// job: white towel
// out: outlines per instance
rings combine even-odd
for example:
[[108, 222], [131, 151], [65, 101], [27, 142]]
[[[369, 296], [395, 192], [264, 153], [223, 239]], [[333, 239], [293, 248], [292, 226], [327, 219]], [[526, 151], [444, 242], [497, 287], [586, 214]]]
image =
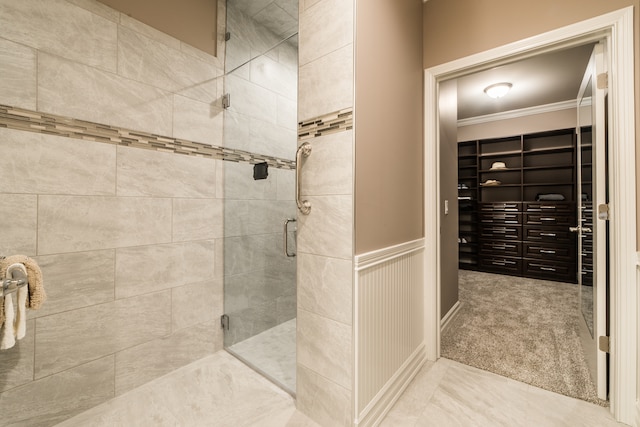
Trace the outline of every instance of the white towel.
[[15, 345], [14, 322], [14, 310], [13, 305], [12, 298], [11, 294], [4, 296], [4, 302], [5, 320], [2, 332], [2, 338], [0, 342], [0, 350], [3, 350], [11, 348]]
[[[19, 287], [17, 291], [17, 313], [14, 327], [15, 337], [19, 340], [25, 337], [26, 331], [26, 320], [27, 316], [26, 312], [26, 308], [28, 293], [28, 287], [26, 284], [25, 286]], [[7, 270], [8, 276], [11, 277], [14, 270], [19, 270], [23, 273], [25, 278], [28, 278], [26, 266], [20, 263], [17, 263], [10, 266]]]
[[[26, 333], [26, 305], [28, 294], [28, 286], [20, 286], [17, 291], [17, 316], [14, 312], [13, 299], [11, 294], [4, 296], [5, 320], [0, 343], [0, 350], [10, 349], [15, 345], [16, 339], [22, 339]], [[18, 270], [23, 273], [25, 278], [27, 277], [27, 271], [24, 265], [20, 263], [16, 263], [8, 266], [6, 277], [12, 279], [14, 271]]]

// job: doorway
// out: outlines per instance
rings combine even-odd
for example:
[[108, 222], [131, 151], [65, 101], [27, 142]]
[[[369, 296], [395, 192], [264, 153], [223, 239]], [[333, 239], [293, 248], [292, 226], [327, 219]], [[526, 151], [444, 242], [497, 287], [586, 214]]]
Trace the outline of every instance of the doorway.
[[637, 339], [635, 273], [636, 228], [635, 209], [635, 181], [627, 177], [635, 177], [635, 134], [633, 89], [632, 8], [628, 8], [482, 53], [428, 69], [425, 73], [425, 122], [426, 128], [425, 171], [425, 201], [438, 200], [437, 209], [425, 206], [425, 234], [435, 236], [436, 244], [427, 246], [426, 258], [427, 270], [425, 299], [426, 315], [426, 338], [429, 359], [436, 360], [440, 355], [440, 245], [439, 229], [444, 206], [440, 203], [439, 178], [440, 174], [437, 96], [440, 82], [503, 63], [545, 52], [582, 44], [604, 38], [612, 51], [611, 81], [616, 83], [610, 87], [611, 107], [610, 133], [611, 139], [610, 171], [612, 171], [611, 200], [613, 207], [611, 221], [611, 256], [610, 260], [612, 299], [611, 335], [613, 345], [611, 349], [611, 408], [616, 419], [629, 423], [633, 422], [635, 409], [636, 377], [635, 355]]

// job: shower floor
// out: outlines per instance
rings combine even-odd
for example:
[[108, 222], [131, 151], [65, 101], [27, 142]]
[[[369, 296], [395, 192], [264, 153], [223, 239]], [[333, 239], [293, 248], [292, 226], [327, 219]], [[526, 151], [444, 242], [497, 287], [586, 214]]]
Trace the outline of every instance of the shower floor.
[[296, 319], [294, 318], [248, 339], [230, 346], [227, 350], [282, 387], [291, 394], [295, 396], [296, 384]]

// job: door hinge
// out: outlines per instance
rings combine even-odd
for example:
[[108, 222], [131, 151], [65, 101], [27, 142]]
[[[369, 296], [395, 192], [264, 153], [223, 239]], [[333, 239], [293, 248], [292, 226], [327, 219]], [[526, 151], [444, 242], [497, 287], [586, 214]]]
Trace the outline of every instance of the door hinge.
[[598, 219], [607, 221], [608, 219], [609, 221], [609, 208], [608, 204], [599, 204], [598, 207]]
[[600, 89], [607, 89], [608, 87], [608, 73], [605, 72], [597, 75], [597, 88]]
[[227, 93], [222, 96], [222, 105], [223, 109], [226, 109], [230, 107], [230, 95], [231, 94]]
[[229, 41], [231, 37], [231, 33], [230, 32], [226, 32], [225, 35], [225, 41]]
[[610, 337], [608, 336], [600, 336], [599, 339], [598, 346], [599, 350], [609, 354], [610, 351]]
[[223, 314], [222, 316], [221, 314], [220, 320], [221, 328], [224, 330], [229, 330], [229, 316], [225, 314]]

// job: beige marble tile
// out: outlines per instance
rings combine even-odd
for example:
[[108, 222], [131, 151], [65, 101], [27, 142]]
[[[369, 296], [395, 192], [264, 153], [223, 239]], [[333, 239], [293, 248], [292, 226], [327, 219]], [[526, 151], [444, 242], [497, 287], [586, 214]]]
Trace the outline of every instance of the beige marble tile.
[[4, 425], [44, 426], [50, 426], [54, 425], [103, 402], [113, 397], [114, 381], [114, 359], [112, 355], [81, 365], [55, 375], [35, 381], [1, 394], [0, 409], [2, 413], [2, 421]]
[[323, 0], [300, 0], [300, 11], [305, 10], [322, 1]]
[[306, 253], [346, 259], [351, 259], [353, 252], [353, 236], [353, 219], [352, 196], [310, 196], [304, 198], [310, 201], [312, 207], [310, 215], [299, 215], [298, 220], [298, 240], [297, 245], [299, 253]]
[[354, 89], [353, 76], [354, 70], [353, 45], [349, 44], [318, 59], [300, 67], [299, 76], [299, 89], [298, 120], [302, 121], [353, 106], [354, 102]]
[[121, 12], [119, 19], [119, 22], [122, 27], [127, 30], [133, 30], [140, 35], [152, 40], [163, 44], [166, 46], [176, 50], [180, 50], [180, 42], [179, 40], [136, 19]]
[[326, 379], [315, 372], [298, 364], [297, 375], [297, 386], [296, 403], [297, 409], [317, 423], [323, 426], [351, 426], [351, 392], [348, 390]]
[[[3, 350], [0, 356], [0, 393], [31, 382], [33, 381], [34, 367], [33, 357], [34, 353], [35, 337], [35, 322], [28, 319], [26, 327], [26, 334], [24, 338], [16, 341], [15, 346], [9, 349]], [[2, 406], [2, 395], [0, 395], [0, 409]]]
[[297, 13], [293, 16], [288, 13], [276, 2], [274, 1], [258, 12], [255, 16], [255, 20], [265, 27], [274, 34], [283, 37], [287, 37], [293, 34], [297, 31]]
[[30, 256], [36, 255], [37, 240], [38, 202], [38, 197], [33, 195], [3, 194], [0, 199], [0, 216], [6, 224], [10, 224], [10, 227], [4, 227], [0, 228], [0, 254], [6, 255], [15, 254], [24, 254]]
[[116, 281], [115, 294], [117, 299], [130, 297], [171, 288], [191, 283], [206, 281], [215, 278], [215, 240], [210, 240], [143, 246], [116, 249], [115, 277]]
[[[62, 0], [39, 0], [23, 1], [1, 0], [0, 5], [0, 37], [95, 67], [115, 72], [116, 66], [116, 53], [117, 25], [113, 22]], [[82, 37], [77, 36], [82, 33]]]
[[[170, 92], [175, 92], [215, 79], [219, 71], [209, 63], [198, 59], [181, 51], [179, 41], [176, 47], [169, 47], [164, 40], [161, 42], [125, 27], [120, 27], [118, 34], [118, 74], [131, 79], [151, 85]], [[206, 102], [210, 100], [202, 99]]]
[[38, 209], [38, 251], [40, 255], [162, 243], [169, 242], [171, 238], [171, 199], [161, 199], [127, 197], [39, 196]]
[[[182, 52], [195, 58], [205, 62], [215, 67], [218, 71], [218, 75], [222, 75], [224, 70], [224, 54], [220, 55], [220, 44], [224, 45], [224, 42], [218, 44], [218, 48], [217, 57], [211, 54], [195, 47], [187, 43], [181, 41], [180, 48]], [[224, 39], [224, 32], [220, 32], [220, 29], [218, 29], [218, 34]]]
[[150, 381], [172, 372], [181, 367], [214, 353], [222, 348], [222, 332], [217, 321], [198, 325], [178, 331], [167, 337], [157, 339], [116, 353], [115, 370], [115, 388], [117, 396], [134, 389]]
[[298, 258], [298, 272], [297, 287], [299, 308], [315, 313], [348, 325], [352, 325], [352, 314], [353, 274], [352, 261], [319, 256], [303, 253], [299, 253]]
[[45, 282], [47, 300], [39, 310], [29, 310], [29, 317], [35, 318], [103, 303], [114, 300], [114, 280], [115, 250], [104, 250], [52, 255], [38, 256], [36, 260], [41, 268]]
[[256, 234], [281, 233], [283, 229], [283, 223], [286, 218], [295, 218], [296, 214], [296, 208], [293, 201], [279, 200], [227, 200], [225, 203], [225, 209], [227, 213], [225, 220], [225, 236], [236, 236]]
[[353, 131], [344, 131], [319, 137], [311, 140], [312, 154], [307, 158], [303, 160], [301, 179], [301, 195], [322, 195], [353, 194], [353, 158], [354, 144]]
[[120, 13], [117, 11], [97, 0], [67, 0], [67, 2], [73, 4], [89, 11], [113, 22], [118, 23], [120, 19]]
[[2, 79], [0, 79], [0, 98], [3, 104], [32, 110], [36, 110], [36, 51], [30, 48], [4, 39], [0, 39], [0, 75], [2, 75]]
[[295, 130], [285, 128], [269, 122], [254, 118], [249, 118], [249, 145], [243, 148], [244, 150], [257, 153], [294, 160], [295, 156], [297, 139], [297, 134]]
[[295, 200], [295, 178], [296, 178], [294, 170], [279, 169], [274, 171], [276, 175], [277, 179], [277, 200]]
[[274, 93], [258, 85], [245, 80], [234, 75], [227, 75], [226, 80], [226, 91], [231, 94], [231, 105], [229, 109], [231, 112], [235, 112], [270, 123], [277, 123], [277, 95]]
[[173, 199], [172, 234], [174, 242], [207, 239], [211, 239], [223, 237], [224, 233], [223, 212], [223, 200], [219, 199]]
[[40, 111], [136, 130], [140, 130], [167, 136], [171, 136], [172, 110], [172, 98], [170, 93], [120, 76], [43, 53], [38, 54], [38, 107]]
[[259, 420], [276, 409], [289, 410], [293, 403], [290, 396], [225, 352], [219, 352], [180, 369], [176, 372], [133, 390], [66, 422], [62, 426], [102, 425], [106, 426], [121, 425], [146, 426], [153, 419], [153, 425], [188, 426], [216, 425], [223, 426], [243, 426], [256, 425], [253, 420]]
[[175, 95], [174, 100], [173, 127], [173, 137], [195, 141], [217, 146], [223, 146], [223, 109], [211, 103], [215, 100], [214, 96], [209, 102], [201, 102], [184, 97]]
[[15, 193], [48, 194], [115, 195], [116, 146], [50, 135], [7, 129], [0, 129], [3, 154], [0, 158], [0, 180]]
[[281, 96], [278, 96], [277, 101], [277, 125], [285, 128], [297, 131], [297, 100], [290, 100], [285, 98]]
[[351, 390], [352, 368], [352, 335], [351, 326], [315, 314], [302, 309], [298, 309], [297, 324], [297, 355], [298, 363], [308, 368], [348, 390]]
[[170, 314], [171, 296], [170, 290], [93, 306], [36, 319], [36, 330], [35, 377], [40, 378], [80, 365], [87, 362], [169, 334], [171, 329], [171, 318]]
[[261, 86], [291, 101], [295, 101], [297, 92], [297, 68], [290, 67], [266, 56], [261, 56], [254, 59], [250, 62], [250, 76], [251, 82]]
[[277, 183], [272, 174], [266, 180], [253, 180], [253, 166], [247, 163], [239, 163], [225, 162], [225, 177], [224, 188], [225, 200], [239, 200], [262, 199], [275, 199], [277, 196]]
[[247, 151], [250, 147], [250, 136], [249, 129], [250, 117], [227, 109], [224, 112], [224, 147]]
[[117, 195], [122, 196], [184, 197], [197, 198], [216, 198], [215, 172], [216, 162], [211, 159], [145, 150], [127, 147], [118, 147], [117, 168]]
[[186, 285], [184, 286], [172, 288], [172, 330], [176, 331], [180, 329], [191, 327], [204, 323], [214, 324], [220, 317], [223, 313], [223, 283], [214, 280], [204, 282]]
[[[222, 102], [221, 98], [224, 93], [223, 86], [224, 88], [224, 76], [218, 76], [217, 78], [190, 85], [189, 87], [177, 91], [176, 94], [194, 100], [206, 103], [212, 107], [222, 108]], [[222, 145], [222, 143], [218, 143], [215, 145]]]
[[299, 56], [301, 66], [354, 42], [354, 14], [355, 2], [338, 0], [323, 0], [300, 13], [300, 28], [299, 32], [300, 42]]

